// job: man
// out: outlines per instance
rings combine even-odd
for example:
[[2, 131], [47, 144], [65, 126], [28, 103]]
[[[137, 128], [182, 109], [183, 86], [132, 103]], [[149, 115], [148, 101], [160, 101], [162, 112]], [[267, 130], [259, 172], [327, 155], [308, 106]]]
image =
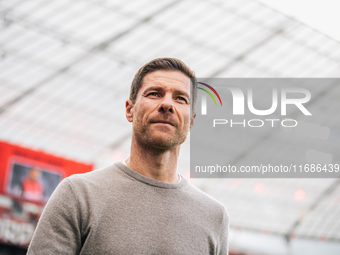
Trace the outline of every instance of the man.
[[131, 155], [126, 161], [116, 163], [106, 168], [88, 173], [69, 177], [60, 184], [50, 199], [43, 213], [31, 242], [28, 254], [181, 254], [227, 254], [228, 227], [229, 219], [224, 206], [193, 186], [183, 177], [175, 172], [180, 148], [180, 144], [184, 142], [196, 114], [190, 114], [190, 108], [195, 98], [196, 88], [194, 83], [193, 97], [190, 92], [191, 80], [195, 78], [194, 74], [181, 60], [170, 58], [154, 59], [142, 67], [137, 73], [132, 83], [130, 94], [130, 99], [126, 101], [126, 118], [132, 125], [133, 130], [132, 134]]
[[40, 181], [41, 177], [41, 173], [39, 169], [35, 168], [31, 168], [33, 169], [30, 169], [25, 179], [21, 182], [22, 196], [23, 198], [36, 201], [43, 201], [44, 195], [44, 189], [42, 184]]

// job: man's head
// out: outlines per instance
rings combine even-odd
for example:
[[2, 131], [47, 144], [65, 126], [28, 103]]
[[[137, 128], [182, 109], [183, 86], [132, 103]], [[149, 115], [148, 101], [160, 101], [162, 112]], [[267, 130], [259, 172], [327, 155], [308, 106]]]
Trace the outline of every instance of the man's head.
[[177, 71], [181, 72], [190, 78], [192, 82], [192, 94], [191, 96], [192, 114], [194, 114], [194, 107], [197, 96], [197, 89], [196, 78], [195, 74], [185, 63], [178, 59], [174, 58], [158, 58], [153, 60], [152, 60], [141, 67], [135, 75], [131, 85], [129, 99], [134, 103], [136, 99], [139, 90], [143, 83], [144, 78], [147, 74], [152, 72], [161, 70], [166, 71]]
[[137, 142], [140, 146], [145, 146], [159, 150], [167, 150], [175, 148], [184, 142], [192, 124], [195, 114], [191, 114], [190, 108], [194, 97], [191, 94], [191, 88], [192, 84], [191, 79], [195, 79], [194, 73], [182, 62], [176, 59], [167, 59], [156, 59], [143, 66], [137, 73], [131, 87], [130, 99], [126, 103], [126, 117], [133, 125], [133, 141]]
[[36, 182], [40, 180], [41, 174], [40, 170], [37, 168], [33, 168], [29, 171], [28, 176], [28, 178], [32, 181]]

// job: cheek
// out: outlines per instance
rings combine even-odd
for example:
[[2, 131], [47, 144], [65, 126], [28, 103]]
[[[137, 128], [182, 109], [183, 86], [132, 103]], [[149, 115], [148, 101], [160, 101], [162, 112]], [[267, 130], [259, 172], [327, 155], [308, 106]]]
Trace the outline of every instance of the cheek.
[[183, 123], [186, 127], [188, 124], [190, 127], [190, 112], [191, 111], [185, 110], [181, 116], [182, 118]]
[[139, 123], [144, 122], [142, 121], [146, 119], [147, 114], [144, 108], [142, 107], [136, 107], [134, 110], [133, 120]]

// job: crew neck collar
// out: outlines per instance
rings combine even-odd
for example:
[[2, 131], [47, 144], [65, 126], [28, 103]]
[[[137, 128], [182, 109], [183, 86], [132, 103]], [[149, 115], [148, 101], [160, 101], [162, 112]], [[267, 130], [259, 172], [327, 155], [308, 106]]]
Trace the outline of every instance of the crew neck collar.
[[172, 189], [182, 188], [182, 187], [186, 186], [188, 182], [187, 181], [182, 175], [181, 177], [181, 181], [178, 183], [168, 183], [159, 181], [152, 179], [140, 174], [127, 166], [127, 165], [121, 162], [118, 162], [114, 164], [125, 173], [137, 180], [146, 184], [149, 185], [161, 188]]

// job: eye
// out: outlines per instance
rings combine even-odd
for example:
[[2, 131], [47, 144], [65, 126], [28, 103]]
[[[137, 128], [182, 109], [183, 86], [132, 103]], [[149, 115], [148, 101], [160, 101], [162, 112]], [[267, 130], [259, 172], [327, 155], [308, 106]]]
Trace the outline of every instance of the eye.
[[148, 96], [157, 96], [160, 94], [157, 92], [151, 92], [146, 95]]
[[177, 98], [178, 100], [183, 102], [186, 103], [187, 103], [187, 99], [185, 97], [179, 96]]

